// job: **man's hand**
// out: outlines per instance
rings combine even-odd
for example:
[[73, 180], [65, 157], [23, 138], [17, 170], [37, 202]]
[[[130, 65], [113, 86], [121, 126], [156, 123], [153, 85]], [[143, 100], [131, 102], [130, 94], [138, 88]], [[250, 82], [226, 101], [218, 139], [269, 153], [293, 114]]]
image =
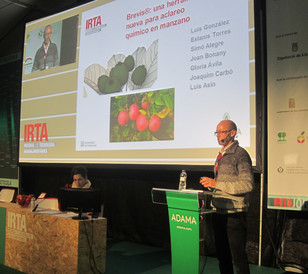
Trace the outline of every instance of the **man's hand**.
[[201, 177], [200, 180], [200, 185], [201, 183], [203, 187], [208, 188], [216, 188], [216, 181], [214, 179], [207, 177]]

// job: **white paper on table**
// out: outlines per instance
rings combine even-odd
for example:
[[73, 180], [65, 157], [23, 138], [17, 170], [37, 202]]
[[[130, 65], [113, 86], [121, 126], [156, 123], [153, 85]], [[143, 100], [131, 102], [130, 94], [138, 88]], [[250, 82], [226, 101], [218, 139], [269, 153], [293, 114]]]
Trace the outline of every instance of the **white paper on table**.
[[0, 192], [0, 201], [3, 202], [10, 202], [8, 203], [12, 202], [15, 192], [15, 189], [3, 188]]

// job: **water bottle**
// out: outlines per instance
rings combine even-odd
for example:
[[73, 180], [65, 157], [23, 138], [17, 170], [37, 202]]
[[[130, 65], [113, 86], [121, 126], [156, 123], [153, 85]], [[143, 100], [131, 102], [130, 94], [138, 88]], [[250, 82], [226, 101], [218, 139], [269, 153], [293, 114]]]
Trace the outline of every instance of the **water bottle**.
[[181, 190], [185, 190], [186, 188], [186, 186], [187, 174], [185, 170], [182, 170], [181, 174], [180, 175], [179, 188], [180, 192]]

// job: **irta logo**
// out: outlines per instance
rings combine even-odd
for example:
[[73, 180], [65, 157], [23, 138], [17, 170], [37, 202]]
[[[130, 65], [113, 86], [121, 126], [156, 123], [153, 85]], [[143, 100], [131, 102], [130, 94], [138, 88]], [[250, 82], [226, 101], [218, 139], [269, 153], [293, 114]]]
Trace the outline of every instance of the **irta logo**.
[[25, 124], [24, 129], [24, 142], [42, 141], [44, 138], [47, 142], [48, 141], [47, 124], [45, 123], [38, 123], [34, 124]]
[[293, 205], [293, 200], [289, 198], [274, 198], [274, 206], [279, 207], [291, 207], [292, 209]]
[[102, 23], [101, 16], [97, 16], [86, 20], [86, 29], [88, 29], [96, 27], [102, 25]]
[[8, 212], [8, 228], [15, 229], [21, 231], [27, 232], [26, 219], [25, 215], [17, 213], [12, 212]]

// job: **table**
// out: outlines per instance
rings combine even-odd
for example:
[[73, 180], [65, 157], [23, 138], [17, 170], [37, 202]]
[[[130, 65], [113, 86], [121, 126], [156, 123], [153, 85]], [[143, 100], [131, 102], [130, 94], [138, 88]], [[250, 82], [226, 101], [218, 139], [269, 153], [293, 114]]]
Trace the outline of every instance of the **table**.
[[18, 205], [13, 203], [0, 203], [0, 263], [26, 273], [94, 273], [93, 269], [97, 270], [102, 273], [105, 273], [106, 265], [106, 247], [107, 219], [103, 218], [80, 220], [74, 220], [69, 217], [64, 217], [65, 214], [42, 214], [39, 212], [33, 212], [28, 208], [22, 208]]

